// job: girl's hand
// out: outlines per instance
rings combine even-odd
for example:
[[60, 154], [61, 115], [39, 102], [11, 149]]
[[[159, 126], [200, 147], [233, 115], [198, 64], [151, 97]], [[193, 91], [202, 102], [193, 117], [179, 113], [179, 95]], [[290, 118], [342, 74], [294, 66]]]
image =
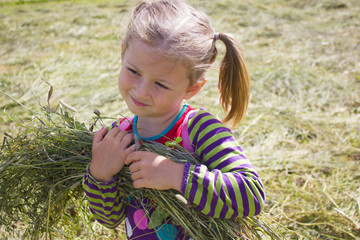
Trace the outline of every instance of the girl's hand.
[[125, 164], [131, 164], [129, 168], [133, 182], [134, 188], [143, 188], [141, 187], [163, 190], [170, 189], [174, 189], [181, 192], [181, 188], [184, 170], [184, 165], [176, 163], [164, 157], [154, 153], [145, 151], [137, 151], [129, 154], [126, 159]]
[[128, 148], [128, 145], [132, 142], [133, 138], [132, 134], [115, 127], [107, 133], [106, 127], [95, 133], [93, 140], [92, 151], [92, 158], [90, 168], [90, 173], [96, 180], [104, 182], [110, 181], [113, 177], [116, 174], [122, 169], [125, 163], [125, 160], [128, 154], [135, 151], [135, 144]]

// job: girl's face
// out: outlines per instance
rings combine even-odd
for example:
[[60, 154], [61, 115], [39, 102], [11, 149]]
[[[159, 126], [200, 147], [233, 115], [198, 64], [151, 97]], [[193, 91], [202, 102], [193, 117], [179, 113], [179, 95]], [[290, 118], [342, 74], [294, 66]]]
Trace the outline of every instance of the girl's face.
[[122, 66], [118, 83], [120, 93], [125, 101], [130, 111], [140, 117], [159, 117], [170, 118], [179, 112], [182, 105], [182, 99], [188, 99], [195, 95], [194, 86], [190, 86], [190, 82], [186, 75], [186, 70], [183, 65], [165, 57], [160, 51], [138, 40], [132, 40], [129, 45], [122, 59]]

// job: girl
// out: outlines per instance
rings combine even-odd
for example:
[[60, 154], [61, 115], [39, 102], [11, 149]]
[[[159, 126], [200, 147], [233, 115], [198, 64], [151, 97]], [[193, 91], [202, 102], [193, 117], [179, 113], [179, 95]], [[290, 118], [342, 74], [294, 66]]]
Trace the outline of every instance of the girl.
[[[122, 48], [122, 66], [118, 82], [120, 93], [130, 110], [135, 116], [109, 131], [105, 127], [94, 135], [92, 160], [85, 174], [83, 184], [93, 216], [102, 224], [109, 228], [114, 228], [125, 219], [128, 239], [188, 239], [181, 227], [170, 224], [172, 219], [164, 219], [163, 224], [153, 229], [149, 225], [149, 219], [156, 206], [146, 210], [147, 214], [140, 203], [130, 197], [126, 199], [119, 191], [116, 174], [128, 163], [134, 188], [150, 188], [162, 190], [175, 189], [188, 201], [204, 214], [217, 218], [244, 217], [259, 214], [263, 208], [265, 199], [263, 186], [257, 174], [227, 127], [204, 109], [196, 110], [182, 102], [197, 94], [206, 82], [204, 75], [217, 56], [216, 41], [221, 41], [225, 44], [226, 52], [220, 66], [219, 87], [221, 105], [227, 112], [224, 122], [236, 126], [244, 116], [248, 105], [250, 81], [245, 63], [238, 44], [229, 34], [215, 33], [206, 15], [198, 11], [181, 0], [165, 0], [151, 3], [141, 2], [134, 8]], [[170, 139], [182, 138], [181, 145], [201, 160], [202, 164], [194, 165], [188, 163], [182, 165], [151, 152], [136, 150], [135, 145], [129, 146], [134, 137], [164, 143]], [[142, 200], [151, 203], [149, 199]]]

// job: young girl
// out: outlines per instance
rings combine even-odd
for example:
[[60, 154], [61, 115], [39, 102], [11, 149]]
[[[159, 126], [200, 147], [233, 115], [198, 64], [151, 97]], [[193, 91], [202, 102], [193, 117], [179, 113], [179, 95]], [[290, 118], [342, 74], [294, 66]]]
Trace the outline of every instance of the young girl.
[[[94, 135], [92, 160], [85, 174], [83, 184], [93, 216], [102, 224], [109, 228], [114, 228], [125, 219], [128, 239], [188, 239], [182, 228], [172, 224], [170, 219], [164, 219], [163, 224], [153, 229], [149, 225], [149, 218], [156, 207], [149, 199], [144, 199], [142, 203], [137, 202], [134, 198], [122, 196], [118, 188], [117, 173], [127, 164], [131, 173], [134, 188], [175, 189], [189, 202], [204, 214], [217, 218], [244, 217], [259, 214], [263, 208], [265, 199], [263, 186], [257, 174], [227, 127], [204, 109], [196, 110], [182, 102], [197, 94], [206, 82], [204, 75], [217, 56], [216, 41], [221, 41], [225, 44], [226, 52], [220, 66], [219, 83], [220, 100], [223, 107], [227, 112], [224, 122], [236, 126], [244, 116], [248, 105], [250, 81], [245, 63], [238, 44], [231, 35], [223, 33], [215, 33], [206, 15], [180, 0], [164, 0], [152, 3], [141, 2], [134, 8], [122, 48], [122, 66], [118, 83], [120, 93], [130, 110], [135, 116], [109, 131], [105, 127]], [[137, 151], [134, 144], [129, 147], [135, 136], [142, 139], [163, 143], [182, 136], [181, 145], [203, 162], [197, 165], [176, 163], [164, 157], [148, 151]], [[150, 209], [143, 209], [144, 202], [151, 202]]]

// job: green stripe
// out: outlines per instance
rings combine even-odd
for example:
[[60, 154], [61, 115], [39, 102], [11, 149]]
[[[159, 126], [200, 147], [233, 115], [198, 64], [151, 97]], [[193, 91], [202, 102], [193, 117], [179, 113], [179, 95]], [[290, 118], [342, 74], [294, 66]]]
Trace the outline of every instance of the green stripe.
[[[114, 203], [113, 202], [105, 203], [100, 200], [100, 201], [97, 199], [89, 198], [88, 196], [88, 200], [92, 202], [102, 204], [103, 207], [110, 207], [114, 210], [120, 210], [125, 203], [120, 203], [118, 206], [114, 207]], [[104, 211], [101, 207], [97, 207], [92, 205], [91, 203], [90, 205], [97, 209]], [[113, 201], [116, 202], [116, 201], [117, 200]]]
[[[210, 151], [205, 155], [204, 156], [205, 162], [220, 151], [227, 147], [229, 147], [233, 146], [233, 143], [231, 142], [227, 142], [217, 146]], [[224, 156], [213, 163], [218, 163], [215, 165], [217, 165], [227, 156]], [[204, 148], [208, 146], [208, 144], [203, 144], [199, 151], [201, 152], [204, 150], [201, 148]], [[211, 166], [213, 165], [212, 163]]]
[[215, 190], [214, 186], [213, 186], [215, 179], [215, 178], [214, 174], [210, 172], [209, 177], [209, 183], [207, 196], [207, 200], [208, 200], [203, 210], [201, 211], [202, 213], [207, 215], [210, 211], [211, 203], [211, 199], [213, 198], [213, 194]]
[[101, 224], [106, 227], [111, 228], [115, 227], [120, 224], [121, 221], [123, 221], [123, 219], [118, 219], [116, 222], [112, 223], [114, 222], [109, 222], [105, 219], [101, 218], [98, 216], [94, 214], [93, 213], [94, 218], [99, 220], [104, 221]]
[[[193, 138], [194, 140], [195, 135], [198, 131], [201, 125], [205, 122], [209, 120], [214, 119], [213, 116], [209, 115], [210, 116], [206, 116], [200, 119], [193, 128], [193, 129], [189, 134], [190, 143], [192, 143]], [[189, 127], [193, 125], [193, 122], [198, 114], [195, 116], [190, 120], [188, 125]], [[199, 136], [200, 134], [201, 134], [200, 132]], [[199, 137], [200, 140], [200, 136]], [[221, 127], [221, 124], [220, 125]]]
[[[224, 188], [226, 196], [225, 202], [225, 206], [226, 205], [229, 207], [227, 212], [225, 216], [226, 219], [231, 218], [234, 212], [234, 209], [232, 207], [232, 203], [234, 200], [229, 197], [229, 192], [227, 186], [226, 186], [224, 181], [222, 180], [224, 184]], [[232, 174], [233, 173], [229, 173], [225, 175], [228, 177], [232, 175]], [[222, 177], [223, 179], [223, 174]]]
[[248, 185], [243, 185], [246, 187], [246, 191], [249, 205], [249, 216], [251, 216], [255, 214], [255, 204], [251, 189], [249, 188], [253, 187], [250, 185], [254, 184], [250, 181], [249, 182], [250, 186]]
[[[220, 195], [218, 198], [217, 204], [215, 208], [214, 217], [219, 217], [222, 209], [224, 205], [224, 203], [225, 202], [221, 201]], [[222, 174], [219, 174], [218, 177], [217, 181], [215, 186], [216, 188], [217, 193], [220, 194], [221, 188], [223, 181]]]
[[[103, 221], [104, 221], [109, 224], [113, 224], [115, 223], [109, 221], [114, 220], [116, 221], [114, 222], [118, 222], [121, 218], [118, 217], [122, 216], [126, 216], [124, 214], [114, 215], [112, 215], [108, 217], [104, 215], [97, 213], [95, 214], [97, 215], [93, 214], [95, 215], [93, 216], [97, 216], [97, 218], [102, 220]], [[95, 209], [94, 207], [93, 209]]]
[[236, 180], [234, 175], [230, 175], [228, 176], [234, 191], [235, 196], [235, 200], [237, 204], [238, 208], [238, 213], [241, 218], [243, 215], [243, 201], [239, 186], [238, 182]]
[[[253, 191], [255, 194], [261, 205], [260, 205], [262, 209], [264, 203], [263, 203], [261, 195], [258, 190], [257, 186], [259, 186], [260, 188], [261, 190], [261, 188], [258, 183], [256, 182], [258, 181], [253, 180], [249, 180], [251, 187], [253, 190]], [[256, 211], [255, 204], [255, 199], [252, 194], [251, 197], [253, 204], [253, 214], [255, 214], [255, 209]]]
[[[207, 126], [203, 129], [202, 130], [199, 134], [198, 140], [202, 139], [207, 133], [213, 130], [220, 128], [224, 128], [224, 125], [222, 123], [216, 122], [218, 123], [213, 123]], [[215, 136], [219, 138], [226, 137], [226, 136], [230, 136], [232, 135], [228, 132], [221, 132], [214, 135], [213, 134], [213, 138]], [[215, 118], [211, 118], [206, 121], [199, 122], [198, 125], [199, 125], [197, 129], [198, 131], [200, 126], [199, 123], [204, 124], [206, 124], [207, 121], [212, 120]]]
[[[201, 151], [208, 145], [222, 138], [226, 137], [231, 136], [228, 132], [221, 132], [217, 134], [215, 134], [204, 142], [200, 148], [197, 150]], [[223, 127], [223, 125], [219, 123], [215, 123], [208, 126], [199, 133], [198, 136], [197, 142], [198, 142], [203, 138], [204, 138], [206, 134], [215, 129]]]
[[205, 173], [207, 169], [205, 166], [201, 166], [200, 170], [198, 174], [197, 185], [198, 186], [194, 199], [194, 203], [195, 205], [199, 205], [201, 198], [203, 190], [203, 181], [205, 174]]
[[117, 197], [117, 193], [116, 192], [112, 193], [108, 192], [110, 193], [102, 193], [101, 190], [96, 190], [92, 189], [87, 186], [85, 187], [84, 185], [84, 189], [88, 192], [95, 195], [100, 196], [102, 196], [104, 198], [115, 198]]
[[261, 210], [262, 209], [264, 208], [264, 201], [263, 201], [260, 193], [258, 189], [260, 189], [264, 190], [261, 186], [257, 181], [253, 180], [253, 183], [254, 187], [253, 187], [255, 194], [256, 195], [258, 200], [259, 200]]
[[[223, 172], [228, 172], [232, 169], [238, 167], [243, 164], [246, 163], [250, 162], [249, 161], [245, 161], [240, 160], [236, 161], [223, 167], [222, 169], [219, 169]], [[241, 172], [243, 172], [251, 171], [252, 173], [253, 169], [251, 168], [245, 168], [241, 169]], [[253, 174], [252, 175], [253, 177]]]
[[189, 198], [191, 189], [192, 189], [192, 182], [193, 176], [195, 165], [190, 165], [187, 179], [187, 183], [185, 189], [184, 197], [187, 198]]

